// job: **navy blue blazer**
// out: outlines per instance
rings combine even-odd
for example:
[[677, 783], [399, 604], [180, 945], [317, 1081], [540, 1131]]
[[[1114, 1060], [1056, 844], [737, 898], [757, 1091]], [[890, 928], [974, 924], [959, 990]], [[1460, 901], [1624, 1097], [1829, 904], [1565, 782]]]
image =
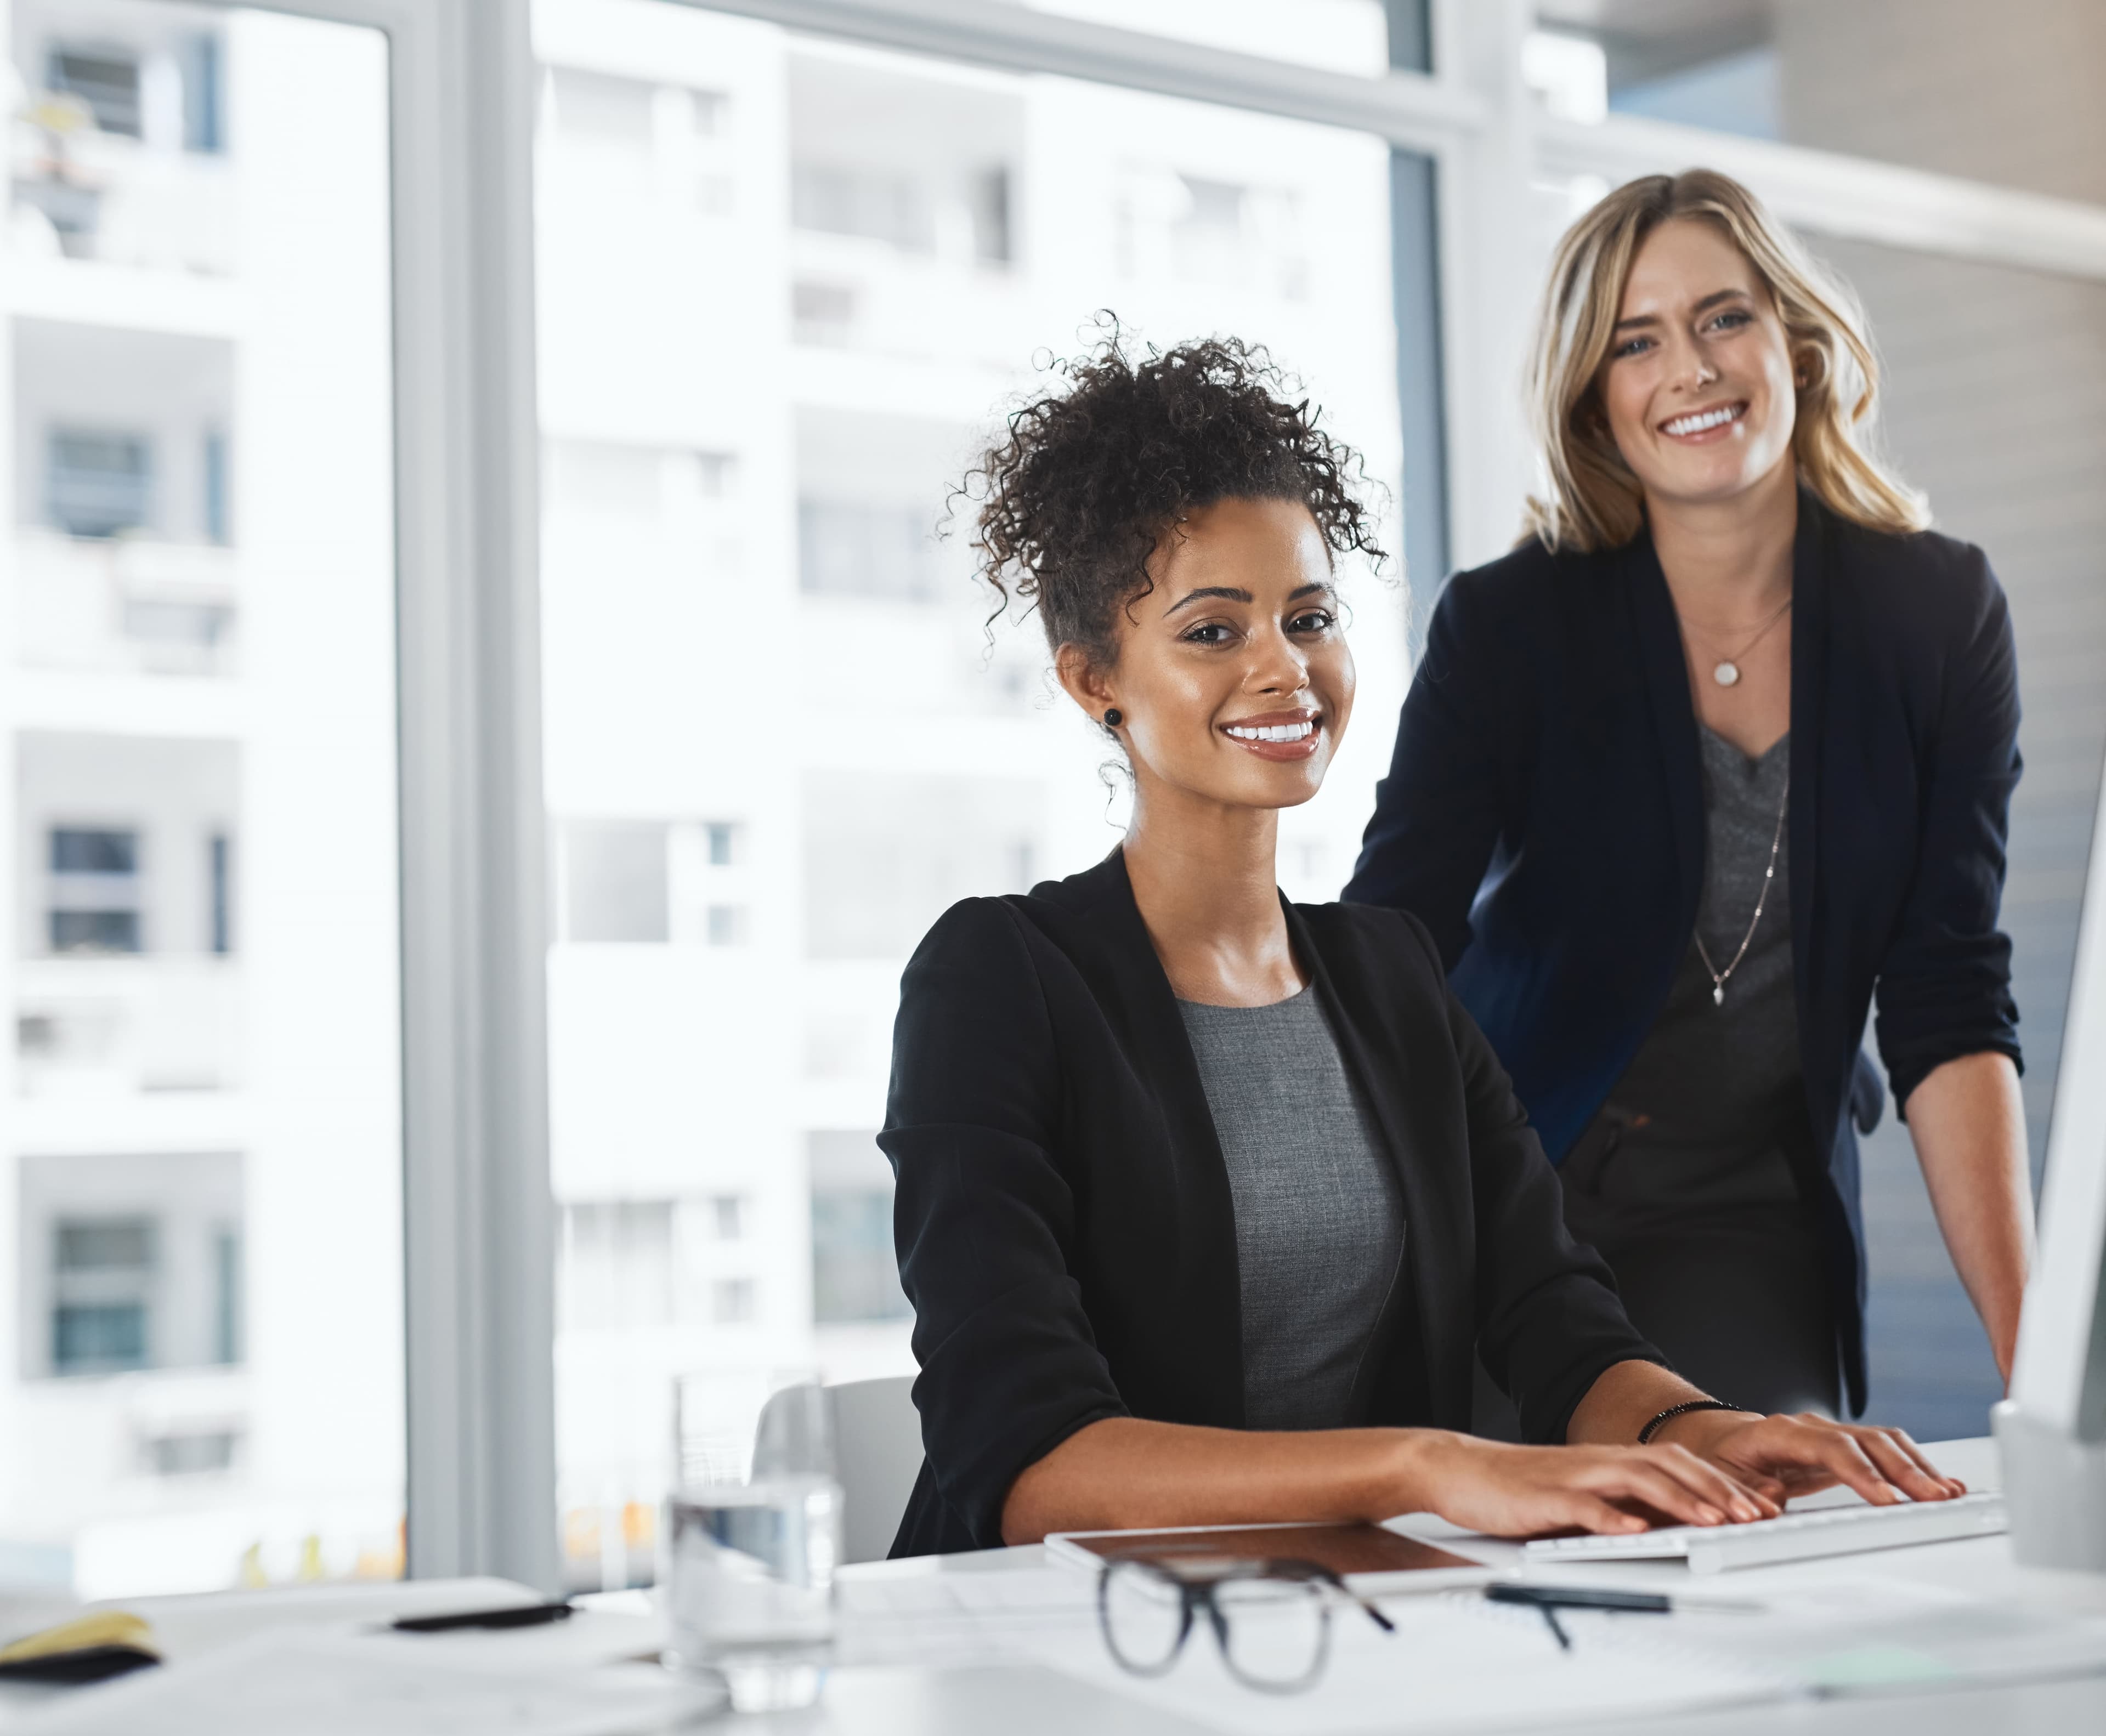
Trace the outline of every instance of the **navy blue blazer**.
[[[1603, 1103], [1657, 1018], [1692, 933], [1704, 881], [1706, 838], [1697, 728], [1676, 614], [1649, 536], [1596, 554], [1551, 553], [1533, 541], [1450, 582], [1441, 596], [1346, 898], [1410, 910], [1430, 928], [1459, 998], [1490, 1039], [1554, 1162], [1561, 1160]], [[1878, 533], [1840, 519], [1802, 489], [1795, 548], [1789, 855], [1796, 1006], [1805, 1094], [1821, 1174], [1802, 1177], [1835, 1289], [1847, 1393], [1853, 1413], [1865, 1403], [1864, 1253], [1856, 1131], [1875, 1125], [1882, 1098], [1860, 1045], [1876, 989], [1878, 1043], [1898, 1103], [1943, 1061], [1985, 1050], [2019, 1057], [2007, 937], [1998, 927], [2010, 801], [2020, 773], [2016, 662], [2005, 598], [1980, 550], [1939, 535]]]

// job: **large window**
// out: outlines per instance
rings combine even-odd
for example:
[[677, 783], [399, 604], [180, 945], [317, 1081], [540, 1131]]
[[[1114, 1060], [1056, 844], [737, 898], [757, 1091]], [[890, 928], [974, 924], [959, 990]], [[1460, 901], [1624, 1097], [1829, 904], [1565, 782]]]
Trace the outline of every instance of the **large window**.
[[403, 1465], [387, 49], [378, 32], [262, 12], [132, 0], [17, 0], [9, 11], [14, 167], [1, 284], [10, 446], [4, 552], [5, 821], [13, 919], [0, 971], [12, 1037], [0, 1056], [0, 1207], [15, 1322], [0, 1380], [0, 1576], [96, 1596], [399, 1573]]
[[[1079, 870], [1117, 841], [1123, 803], [1101, 739], [1051, 687], [1036, 620], [998, 620], [970, 579], [970, 524], [948, 495], [1012, 394], [1047, 383], [1046, 359], [1079, 353], [1109, 309], [1145, 343], [1230, 332], [1270, 345], [1366, 455], [1396, 535], [1400, 465], [1390, 268], [1388, 146], [1362, 135], [1060, 78], [1003, 75], [794, 35], [771, 25], [636, 0], [544, 0], [535, 14], [541, 78], [539, 212], [546, 752], [559, 926], [549, 961], [553, 1163], [563, 1221], [557, 1414], [567, 1572], [575, 1587], [649, 1571], [648, 1550], [604, 1546], [649, 1519], [665, 1470], [673, 1377], [689, 1371], [817, 1365], [834, 1379], [910, 1371], [908, 1313], [892, 1253], [889, 1168], [876, 1148], [899, 971], [931, 921], [949, 902]], [[1350, 572], [1362, 722], [1321, 801], [1287, 817], [1284, 864], [1297, 894], [1331, 896], [1349, 869], [1405, 678], [1401, 586]], [[1331, 32], [1331, 51], [1382, 65], [1380, 7], [1247, 8], [1275, 47]]]

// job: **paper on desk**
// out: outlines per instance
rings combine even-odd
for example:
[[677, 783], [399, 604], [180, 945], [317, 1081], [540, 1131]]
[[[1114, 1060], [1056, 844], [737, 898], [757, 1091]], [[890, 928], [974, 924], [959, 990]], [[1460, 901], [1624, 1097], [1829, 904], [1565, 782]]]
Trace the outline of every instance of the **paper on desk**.
[[2073, 1617], [1977, 1598], [1953, 1589], [1870, 1574], [1770, 1589], [1763, 1597], [1768, 1610], [1759, 1620], [1710, 1615], [1695, 1607], [1675, 1617], [1678, 1630], [1693, 1645], [1774, 1668], [1808, 1689], [1831, 1695], [2106, 1673], [2106, 1617]]
[[709, 1716], [722, 1703], [717, 1689], [683, 1681], [653, 1666], [524, 1668], [516, 1655], [454, 1653], [421, 1638], [279, 1630], [198, 1658], [86, 1690], [21, 1719], [20, 1729], [59, 1736], [464, 1736], [466, 1732], [502, 1732], [507, 1736], [656, 1736]]
[[842, 1662], [955, 1664], [990, 1662], [1032, 1655], [1034, 1645], [1046, 1640], [1096, 1632], [1093, 1582], [1059, 1566], [991, 1572], [943, 1572], [863, 1576], [845, 1573], [837, 1582], [837, 1656]]
[[1563, 1653], [1537, 1613], [1462, 1595], [1382, 1600], [1397, 1631], [1388, 1636], [1341, 1609], [1333, 1618], [1332, 1654], [1324, 1676], [1312, 1689], [1290, 1696], [1254, 1692], [1228, 1676], [1210, 1635], [1198, 1629], [1169, 1676], [1153, 1681], [1130, 1676], [1110, 1661], [1100, 1641], [1088, 1646], [1041, 1644], [1037, 1660], [1170, 1714], [1242, 1736], [1341, 1736], [1353, 1731], [1465, 1731], [1660, 1716], [1782, 1698], [1791, 1690], [1771, 1671], [1680, 1647], [1665, 1627], [1642, 1628], [1633, 1619], [1560, 1613], [1575, 1646]]

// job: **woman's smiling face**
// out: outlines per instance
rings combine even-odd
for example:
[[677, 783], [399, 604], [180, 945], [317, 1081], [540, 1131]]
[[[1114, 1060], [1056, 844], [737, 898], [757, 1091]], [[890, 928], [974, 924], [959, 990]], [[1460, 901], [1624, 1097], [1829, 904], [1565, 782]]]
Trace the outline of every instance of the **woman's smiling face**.
[[1745, 256], [1710, 223], [1679, 218], [1660, 224], [1640, 246], [1626, 281], [1609, 355], [1597, 381], [1599, 400], [1615, 444], [1651, 499], [1693, 504], [1731, 499], [1764, 480], [1790, 457], [1797, 408], [1789, 338], [1767, 288]]
[[1092, 669], [1078, 647], [1063, 647], [1057, 666], [1064, 687], [1095, 718], [1114, 708], [1123, 715], [1117, 730], [1129, 754], [1144, 800], [1153, 786], [1228, 806], [1272, 810], [1301, 804], [1316, 794], [1351, 715], [1355, 669], [1339, 625], [1328, 544], [1309, 510], [1297, 500], [1226, 499], [1192, 511], [1161, 542], [1148, 567], [1154, 587], [1118, 615], [1117, 662], [1110, 669]]

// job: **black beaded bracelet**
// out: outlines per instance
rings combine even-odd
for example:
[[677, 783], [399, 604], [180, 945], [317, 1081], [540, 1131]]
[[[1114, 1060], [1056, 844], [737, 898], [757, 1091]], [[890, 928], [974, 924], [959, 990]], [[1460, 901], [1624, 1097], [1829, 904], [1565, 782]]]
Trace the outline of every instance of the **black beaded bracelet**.
[[1683, 1403], [1664, 1410], [1651, 1418], [1639, 1432], [1637, 1443], [1641, 1445], [1649, 1444], [1658, 1430], [1671, 1421], [1684, 1415], [1705, 1411], [1741, 1412], [1744, 1407], [1712, 1398], [1702, 1398]]

